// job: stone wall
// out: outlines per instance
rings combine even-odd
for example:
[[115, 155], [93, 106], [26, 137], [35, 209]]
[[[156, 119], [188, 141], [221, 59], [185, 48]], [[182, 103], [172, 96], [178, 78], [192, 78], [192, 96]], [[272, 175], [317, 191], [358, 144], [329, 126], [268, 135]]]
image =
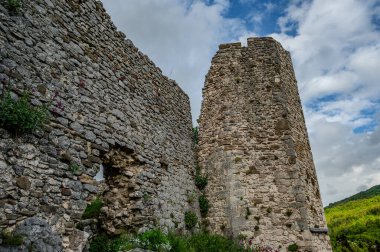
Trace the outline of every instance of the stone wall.
[[[109, 233], [118, 233], [127, 229], [157, 226], [180, 229], [184, 227], [183, 213], [191, 207], [187, 202], [187, 194], [195, 190], [193, 179], [194, 159], [189, 98], [173, 80], [168, 79], [150, 59], [141, 53], [123, 33], [117, 31], [100, 2], [95, 0], [46, 0], [24, 1], [19, 14], [9, 13], [4, 0], [0, 2], [0, 91], [11, 90], [14, 96], [21, 94], [22, 90], [29, 90], [34, 105], [49, 104], [51, 115], [49, 123], [42, 129], [33, 134], [17, 137], [0, 128], [0, 229], [13, 227], [28, 218], [28, 223], [47, 223], [49, 231], [59, 235], [66, 250], [79, 250], [77, 239], [87, 240], [88, 234], [79, 232], [76, 227], [87, 204], [100, 194], [105, 202], [101, 215], [103, 226]], [[103, 165], [105, 181], [100, 183], [93, 178]], [[82, 169], [73, 172], [70, 167], [77, 165]]]
[[199, 160], [204, 173], [208, 174], [209, 182], [206, 192], [211, 203], [208, 219], [213, 231], [233, 236], [243, 235], [257, 244], [267, 245], [285, 252], [288, 246], [295, 243], [304, 251], [331, 251], [328, 235], [325, 231], [326, 227], [314, 165], [295, 77], [289, 53], [282, 48], [280, 44], [271, 38], [249, 38], [247, 48], [238, 43], [220, 45], [219, 50], [213, 58], [211, 68], [206, 77], [200, 121], [199, 140]]

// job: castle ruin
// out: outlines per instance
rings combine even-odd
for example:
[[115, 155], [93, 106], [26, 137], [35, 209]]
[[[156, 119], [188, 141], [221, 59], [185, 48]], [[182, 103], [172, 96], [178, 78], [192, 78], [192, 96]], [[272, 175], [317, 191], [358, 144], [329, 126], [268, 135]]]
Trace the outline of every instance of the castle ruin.
[[[16, 137], [4, 129], [0, 129], [0, 230], [15, 230], [25, 236], [24, 245], [37, 251], [80, 251], [85, 248], [98, 226], [110, 234], [117, 234], [130, 230], [141, 230], [158, 226], [166, 230], [185, 230], [184, 213], [190, 210], [199, 215], [199, 205], [188, 201], [189, 194], [196, 191], [194, 180], [196, 157], [192, 135], [192, 125], [189, 98], [174, 81], [169, 79], [116, 28], [99, 0], [37, 0], [24, 2], [19, 14], [11, 13], [5, 6], [5, 1], [0, 1], [0, 94], [10, 90], [13, 96], [20, 96], [23, 90], [29, 90], [33, 105], [48, 104], [52, 116], [44, 128], [34, 133]], [[289, 244], [296, 243], [306, 251], [330, 251], [316, 177], [296, 83], [289, 55], [272, 38], [249, 39], [247, 48], [236, 44], [221, 45], [206, 80], [200, 125], [199, 159], [203, 172], [210, 177], [207, 188], [211, 209], [207, 217], [212, 231], [234, 236], [243, 235], [255, 237], [257, 242], [286, 249]], [[99, 220], [82, 220], [83, 211], [96, 197], [102, 197], [104, 201]], [[100, 170], [104, 170], [102, 182], [96, 179]], [[6, 250], [0, 243], [0, 251]]]

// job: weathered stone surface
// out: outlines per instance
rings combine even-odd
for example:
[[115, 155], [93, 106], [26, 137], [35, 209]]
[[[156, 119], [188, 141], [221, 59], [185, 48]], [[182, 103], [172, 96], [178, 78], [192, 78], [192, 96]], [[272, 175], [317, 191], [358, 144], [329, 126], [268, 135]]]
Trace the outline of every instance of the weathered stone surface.
[[310, 233], [309, 227], [326, 227], [323, 211], [305, 124], [292, 65], [289, 53], [282, 48], [280, 44], [271, 38], [249, 38], [247, 48], [236, 43], [221, 45], [213, 59], [211, 67], [206, 77], [200, 121], [199, 138], [199, 160], [204, 173], [208, 175], [209, 181], [206, 191], [211, 206], [207, 219], [213, 232], [236, 236], [240, 234], [253, 239], [255, 243], [286, 251], [288, 244], [297, 243], [303, 251], [331, 251], [327, 234]]
[[57, 233], [53, 231], [50, 225], [44, 220], [37, 217], [32, 217], [27, 219], [18, 225], [16, 227], [13, 232], [18, 235], [20, 235], [25, 238], [23, 238], [23, 245], [19, 247], [19, 251], [49, 251], [56, 252], [63, 251], [61, 237]]
[[31, 183], [27, 176], [22, 176], [18, 178], [17, 177], [16, 182], [17, 186], [21, 188], [21, 189], [28, 190], [30, 189], [31, 185]]
[[[196, 190], [193, 179], [194, 159], [189, 98], [173, 80], [168, 79], [155, 64], [118, 31], [106, 13], [100, 1], [95, 0], [77, 1], [43, 0], [39, 1], [24, 1], [19, 15], [11, 16], [4, 6], [5, 1], [0, 1], [0, 93], [4, 92], [5, 83], [15, 97], [24, 90], [31, 90], [31, 102], [35, 105], [48, 104], [51, 115], [49, 123], [35, 133], [16, 138], [0, 128], [0, 198], [8, 200], [4, 207], [0, 207], [0, 228], [13, 227], [31, 215], [37, 215], [47, 220], [62, 239], [62, 245], [66, 251], [74, 250], [70, 244], [84, 244], [87, 238], [76, 240], [75, 225], [79, 222], [86, 205], [100, 194], [106, 204], [101, 214], [104, 228], [110, 233], [116, 233], [129, 228], [134, 229], [153, 227], [160, 222], [166, 230], [178, 222], [178, 229], [184, 229], [183, 214], [192, 206], [187, 203], [187, 192]], [[103, 163], [105, 167], [102, 181], [93, 180]], [[90, 239], [94, 232], [86, 229]], [[129, 194], [142, 196], [130, 198]], [[35, 251], [44, 251], [41, 246]], [[169, 213], [177, 213], [172, 218]]]

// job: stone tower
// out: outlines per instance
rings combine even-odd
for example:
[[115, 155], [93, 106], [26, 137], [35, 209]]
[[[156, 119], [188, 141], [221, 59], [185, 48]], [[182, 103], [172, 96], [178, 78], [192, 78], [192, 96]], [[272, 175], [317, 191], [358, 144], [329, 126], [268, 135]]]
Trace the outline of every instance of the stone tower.
[[271, 38], [248, 38], [248, 47], [242, 47], [240, 43], [223, 44], [219, 46], [219, 50], [213, 58], [211, 67], [206, 77], [200, 121], [199, 161], [203, 171], [208, 175], [209, 181], [206, 191], [211, 207], [207, 217], [212, 231], [234, 236], [243, 235], [257, 244], [286, 251], [289, 245], [296, 244], [300, 251], [331, 251], [320, 195], [319, 188], [296, 81], [289, 52], [285, 51], [280, 44]]

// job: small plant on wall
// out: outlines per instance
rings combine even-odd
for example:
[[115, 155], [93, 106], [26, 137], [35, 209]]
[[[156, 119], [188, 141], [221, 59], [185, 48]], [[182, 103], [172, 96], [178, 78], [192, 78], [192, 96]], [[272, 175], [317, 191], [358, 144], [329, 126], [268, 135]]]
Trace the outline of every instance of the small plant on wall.
[[188, 212], [185, 212], [184, 219], [186, 228], [190, 230], [194, 228], [196, 225], [198, 221], [198, 217], [197, 216], [194, 212], [190, 211], [186, 211]]
[[205, 195], [203, 194], [199, 196], [198, 201], [200, 209], [201, 214], [203, 217], [206, 216], [209, 210], [209, 202]]
[[94, 219], [99, 217], [101, 208], [103, 207], [103, 202], [101, 198], [97, 197], [88, 205], [87, 206], [82, 216], [82, 219]]
[[22, 4], [21, 0], [7, 0], [6, 2], [6, 6], [8, 10], [14, 13], [18, 13], [20, 10], [22, 6]]
[[29, 92], [24, 91], [21, 96], [17, 99], [12, 97], [10, 92], [5, 92], [2, 97], [0, 101], [0, 127], [4, 128], [17, 135], [25, 133], [32, 133], [38, 129], [42, 127], [42, 125], [48, 121], [49, 115], [47, 106], [34, 106], [29, 103], [30, 97]]

